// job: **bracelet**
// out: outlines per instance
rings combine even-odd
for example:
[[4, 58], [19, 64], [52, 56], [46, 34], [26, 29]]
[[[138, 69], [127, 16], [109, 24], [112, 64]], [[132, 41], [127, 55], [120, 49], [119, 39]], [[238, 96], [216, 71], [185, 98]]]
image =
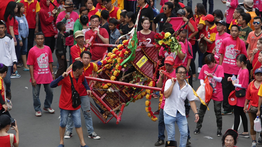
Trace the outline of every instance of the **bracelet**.
[[195, 115], [198, 114], [200, 113], [195, 113]]

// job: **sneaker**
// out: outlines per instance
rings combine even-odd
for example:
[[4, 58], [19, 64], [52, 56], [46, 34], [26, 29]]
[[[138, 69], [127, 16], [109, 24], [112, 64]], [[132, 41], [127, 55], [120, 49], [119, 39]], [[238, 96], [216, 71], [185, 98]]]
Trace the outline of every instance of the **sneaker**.
[[159, 115], [159, 110], [156, 111], [152, 113], [155, 115]]
[[258, 139], [258, 144], [262, 144], [262, 139], [260, 135]]
[[43, 110], [44, 110], [50, 113], [50, 114], [54, 114], [55, 112], [55, 110], [50, 107], [51, 108], [43, 108]]
[[253, 140], [251, 147], [256, 147], [257, 145], [258, 144], [254, 141]]
[[190, 139], [187, 139], [187, 143], [186, 146], [190, 146], [191, 144], [191, 143]]
[[200, 133], [200, 128], [196, 128], [194, 132], [195, 135]]
[[158, 139], [158, 140], [155, 144], [155, 146], [159, 146], [164, 144], [164, 140]]
[[222, 134], [220, 129], [218, 130], [217, 131], [217, 135], [219, 138]]
[[245, 134], [242, 133], [238, 135], [242, 137], [245, 138], [249, 138], [249, 134]]
[[201, 67], [198, 67], [198, 73], [200, 73], [201, 69]]
[[88, 138], [96, 140], [99, 140], [100, 139], [100, 135], [99, 137], [94, 131], [92, 134], [88, 135]]
[[19, 75], [17, 71], [11, 75], [10, 78], [14, 79], [15, 78], [20, 78], [21, 77], [20, 73]]
[[41, 117], [42, 115], [43, 114], [39, 111], [38, 110], [35, 114], [36, 117]]
[[223, 110], [222, 115], [231, 115], [232, 113], [232, 111], [224, 111]]
[[72, 137], [72, 133], [67, 131], [66, 132], [64, 136], [65, 139], [70, 139]]

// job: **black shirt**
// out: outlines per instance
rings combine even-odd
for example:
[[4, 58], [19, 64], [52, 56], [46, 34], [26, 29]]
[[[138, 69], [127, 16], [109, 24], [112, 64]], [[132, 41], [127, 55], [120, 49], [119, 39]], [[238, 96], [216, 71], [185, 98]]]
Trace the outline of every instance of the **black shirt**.
[[[140, 17], [139, 18], [137, 31], [139, 31], [143, 29], [141, 23], [141, 22], [144, 17], [148, 17], [150, 20], [151, 25], [150, 26], [150, 30], [152, 30], [152, 24], [154, 17], [154, 13], [152, 8], [147, 4], [146, 5], [141, 11]], [[137, 16], [140, 9], [140, 7], [138, 7], [136, 15]]]
[[101, 27], [101, 28], [105, 28], [107, 30], [108, 34], [110, 34], [109, 23], [107, 22], [102, 26]]
[[[164, 29], [163, 26], [166, 21], [168, 17], [166, 17], [167, 16], [163, 13], [158, 14], [155, 18], [154, 21], [155, 24], [159, 23], [159, 32], [160, 32]], [[176, 17], [176, 14], [175, 16], [172, 12], [171, 15], [169, 17]]]

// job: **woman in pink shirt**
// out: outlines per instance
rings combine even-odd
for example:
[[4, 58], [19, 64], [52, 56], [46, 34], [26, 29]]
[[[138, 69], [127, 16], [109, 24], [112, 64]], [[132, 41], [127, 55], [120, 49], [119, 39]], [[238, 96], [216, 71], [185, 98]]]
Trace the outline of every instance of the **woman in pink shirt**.
[[[249, 72], [246, 66], [247, 64], [247, 57], [243, 54], [241, 54], [237, 56], [237, 66], [241, 68], [240, 69], [238, 73], [237, 79], [231, 78], [233, 77], [228, 77], [227, 81], [232, 81], [232, 83], [235, 87], [237, 100], [237, 104], [234, 107], [234, 130], [238, 132], [238, 128], [240, 120], [240, 115], [243, 123], [244, 131], [242, 134], [238, 134], [241, 135], [247, 138], [249, 137], [248, 130], [248, 124], [246, 115], [243, 109], [244, 107], [245, 102], [246, 98], [245, 93], [246, 95], [246, 89], [248, 88], [249, 78]], [[240, 91], [243, 91], [242, 95], [244, 95], [245, 96], [239, 97], [237, 93]]]
[[[200, 79], [200, 83], [203, 84], [205, 79], [208, 78], [209, 82], [212, 84], [213, 88], [214, 91], [211, 99], [213, 100], [214, 105], [214, 109], [216, 117], [217, 127], [217, 136], [221, 136], [222, 125], [222, 121], [221, 106], [223, 99], [222, 86], [221, 82], [223, 77], [224, 77], [224, 70], [222, 66], [217, 64], [216, 63], [215, 59], [213, 54], [210, 54], [205, 57], [205, 62], [206, 64], [202, 66], [200, 73], [198, 78]], [[199, 120], [197, 123], [196, 128], [194, 132], [196, 134], [200, 133], [200, 131], [204, 117], [207, 107], [202, 104], [200, 104], [199, 115]]]

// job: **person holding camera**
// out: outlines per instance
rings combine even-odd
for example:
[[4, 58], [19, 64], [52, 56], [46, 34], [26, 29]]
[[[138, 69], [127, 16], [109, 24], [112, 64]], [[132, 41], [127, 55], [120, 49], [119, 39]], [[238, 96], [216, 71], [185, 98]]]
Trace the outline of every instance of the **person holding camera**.
[[[13, 121], [12, 125], [11, 123], [11, 119], [8, 115], [4, 114], [2, 115], [0, 115], [0, 146], [3, 147], [8, 147], [12, 146], [17, 147], [19, 146], [19, 133], [16, 121]], [[14, 129], [16, 131], [16, 135], [7, 133], [7, 132], [10, 128]]]

